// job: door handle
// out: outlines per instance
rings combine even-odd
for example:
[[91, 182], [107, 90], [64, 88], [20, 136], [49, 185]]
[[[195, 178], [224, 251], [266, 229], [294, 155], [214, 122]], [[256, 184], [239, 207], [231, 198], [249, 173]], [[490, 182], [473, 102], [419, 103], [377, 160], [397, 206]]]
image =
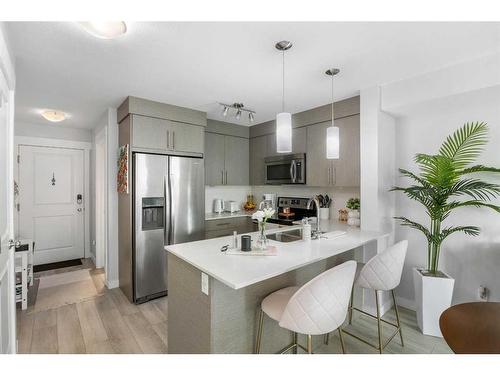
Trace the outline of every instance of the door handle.
[[21, 242], [19, 241], [15, 241], [11, 239], [12, 240], [9, 240], [8, 244], [8, 248], [10, 249], [14, 247], [17, 248], [21, 245]]
[[79, 212], [82, 212], [82, 208], [77, 208], [78, 213]]

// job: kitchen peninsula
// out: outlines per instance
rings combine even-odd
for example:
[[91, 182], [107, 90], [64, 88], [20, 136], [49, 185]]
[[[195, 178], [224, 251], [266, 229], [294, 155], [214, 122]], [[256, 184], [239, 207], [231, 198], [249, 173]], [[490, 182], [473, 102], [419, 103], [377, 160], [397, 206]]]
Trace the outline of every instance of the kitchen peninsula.
[[[331, 221], [321, 223], [322, 229], [327, 232], [318, 240], [283, 242], [270, 240], [270, 245], [277, 247], [277, 254], [273, 256], [230, 255], [220, 251], [221, 247], [232, 243], [232, 236], [165, 246], [168, 256], [168, 279], [169, 291], [168, 314], [169, 324], [168, 335], [169, 353], [253, 353], [257, 317], [262, 299], [275, 290], [292, 285], [302, 285], [320, 273], [338, 264], [350, 259], [361, 259], [363, 245], [383, 237], [383, 233], [364, 231]], [[265, 322], [265, 333], [262, 344], [261, 353], [273, 353], [285, 347], [291, 341], [291, 334], [267, 318]], [[296, 230], [298, 226], [284, 228], [275, 228], [268, 230], [268, 234]], [[252, 237], [256, 239], [257, 233], [251, 233]], [[316, 344], [322, 339], [317, 337]]]

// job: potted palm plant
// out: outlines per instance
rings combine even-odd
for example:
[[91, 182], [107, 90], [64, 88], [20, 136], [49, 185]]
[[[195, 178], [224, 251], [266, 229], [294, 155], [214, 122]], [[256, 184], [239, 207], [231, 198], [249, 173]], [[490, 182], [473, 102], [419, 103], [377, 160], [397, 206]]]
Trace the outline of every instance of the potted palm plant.
[[420, 170], [418, 174], [404, 169], [398, 169], [402, 175], [412, 180], [413, 184], [407, 187], [394, 187], [392, 191], [401, 191], [409, 198], [418, 202], [424, 207], [430, 222], [429, 227], [405, 217], [396, 217], [402, 225], [413, 228], [423, 233], [427, 240], [427, 268], [413, 268], [418, 325], [424, 334], [441, 336], [438, 321], [442, 312], [451, 305], [454, 281], [451, 277], [438, 268], [443, 241], [451, 234], [461, 232], [475, 237], [481, 232], [478, 227], [469, 225], [459, 226], [443, 226], [444, 222], [454, 210], [464, 207], [484, 207], [500, 212], [500, 207], [490, 201], [500, 196], [500, 185], [484, 181], [475, 176], [478, 172], [499, 173], [500, 169], [474, 164], [487, 142], [488, 128], [484, 122], [467, 123], [446, 139], [436, 155], [417, 154], [414, 159]]

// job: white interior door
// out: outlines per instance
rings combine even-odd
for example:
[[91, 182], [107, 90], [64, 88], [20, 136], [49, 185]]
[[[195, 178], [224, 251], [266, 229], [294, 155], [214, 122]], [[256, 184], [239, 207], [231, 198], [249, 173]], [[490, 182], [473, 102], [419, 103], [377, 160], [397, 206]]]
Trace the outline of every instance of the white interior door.
[[16, 353], [16, 318], [15, 299], [14, 250], [9, 244], [9, 240], [13, 239], [14, 231], [13, 218], [13, 113], [14, 93], [9, 90], [4, 76], [0, 68], [0, 353]]
[[19, 145], [19, 237], [33, 239], [35, 243], [34, 264], [43, 264], [79, 258], [84, 258], [84, 236], [85, 232], [84, 187], [84, 150]]

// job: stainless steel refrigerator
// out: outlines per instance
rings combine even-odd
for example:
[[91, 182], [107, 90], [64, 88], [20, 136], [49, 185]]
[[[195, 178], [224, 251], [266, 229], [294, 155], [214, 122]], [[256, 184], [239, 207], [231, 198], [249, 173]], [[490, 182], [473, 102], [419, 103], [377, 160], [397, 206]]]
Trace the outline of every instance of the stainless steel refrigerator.
[[205, 207], [204, 176], [204, 162], [203, 158], [173, 156], [139, 153], [133, 153], [132, 159], [133, 163], [132, 170], [133, 178], [132, 195], [133, 193], [132, 212], [133, 220], [132, 225], [134, 229], [132, 245], [133, 302], [140, 303], [167, 294], [168, 287], [167, 278], [167, 254], [163, 246], [170, 244], [174, 244], [204, 239], [204, 215]]

